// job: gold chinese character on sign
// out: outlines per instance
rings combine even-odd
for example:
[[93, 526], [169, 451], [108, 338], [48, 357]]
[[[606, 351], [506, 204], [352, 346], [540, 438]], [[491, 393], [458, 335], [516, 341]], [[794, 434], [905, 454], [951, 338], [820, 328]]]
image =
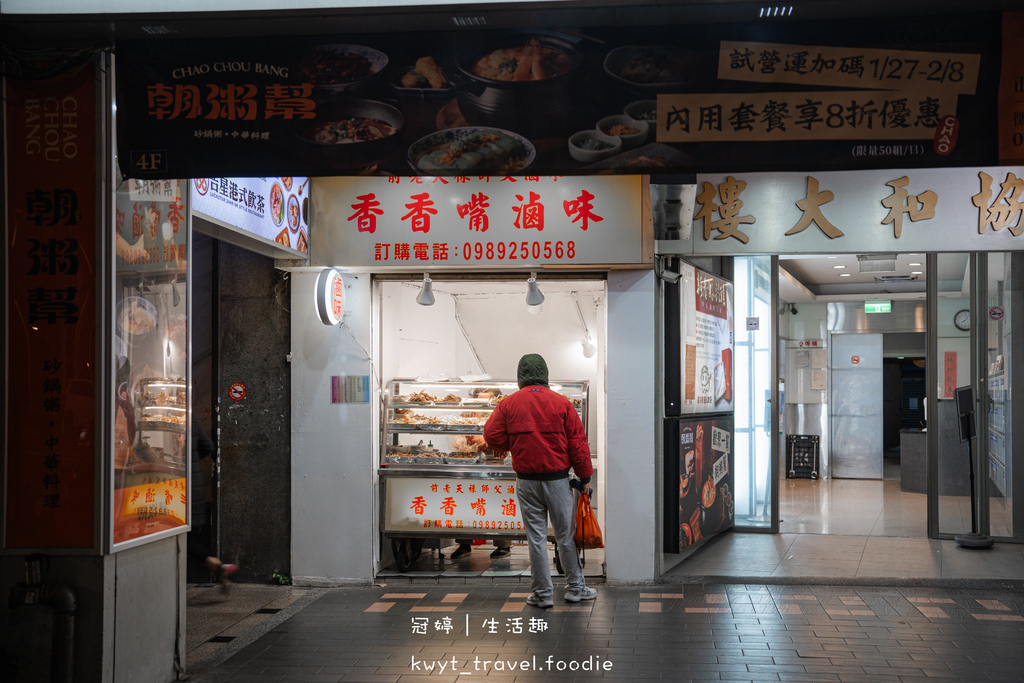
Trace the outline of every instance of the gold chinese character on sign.
[[981, 183], [981, 191], [972, 197], [973, 204], [979, 209], [978, 230], [979, 234], [984, 233], [989, 224], [995, 232], [1007, 227], [1014, 236], [1020, 236], [1024, 230], [1020, 222], [1021, 213], [1024, 206], [1021, 201], [1024, 196], [1024, 181], [1011, 172], [1007, 173], [1006, 179], [1000, 186], [1000, 191], [993, 202], [991, 186], [992, 177], [983, 172], [978, 172]]
[[826, 219], [820, 207], [833, 200], [835, 196], [831, 189], [819, 193], [819, 181], [811, 176], [807, 176], [807, 192], [805, 198], [797, 201], [796, 205], [802, 211], [802, 216], [796, 225], [784, 234], [788, 235], [799, 234], [813, 223], [827, 236], [831, 239], [842, 236], [844, 233], [837, 228]]
[[887, 216], [883, 219], [882, 224], [892, 223], [894, 227], [894, 235], [897, 239], [901, 236], [903, 217], [905, 213], [911, 221], [927, 220], [934, 217], [938, 196], [934, 191], [929, 190], [916, 195], [911, 195], [903, 188], [910, 182], [907, 175], [885, 184], [893, 189], [893, 193], [881, 201], [882, 205], [889, 209]]
[[[738, 229], [741, 224], [753, 224], [757, 221], [753, 215], [739, 216], [744, 203], [739, 197], [748, 184], [744, 181], [739, 181], [729, 175], [725, 182], [719, 185], [716, 192], [715, 186], [709, 182], [704, 182], [704, 191], [696, 198], [701, 207], [695, 218], [704, 220], [704, 240], [710, 240], [713, 229], [720, 232], [714, 239], [733, 237], [745, 244], [749, 241], [749, 237]], [[720, 217], [717, 221], [712, 220], [712, 214], [717, 211]], [[715, 203], [716, 198], [722, 201], [720, 205]]]

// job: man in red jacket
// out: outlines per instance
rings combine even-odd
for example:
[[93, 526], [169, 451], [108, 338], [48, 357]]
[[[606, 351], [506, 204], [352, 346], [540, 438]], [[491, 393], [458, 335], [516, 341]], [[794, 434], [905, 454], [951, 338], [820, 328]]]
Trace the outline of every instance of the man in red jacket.
[[543, 358], [536, 353], [522, 356], [518, 366], [518, 385], [521, 389], [500, 401], [484, 427], [484, 437], [489, 447], [498, 452], [511, 451], [513, 468], [516, 472], [519, 506], [528, 539], [532, 579], [532, 593], [527, 600], [528, 604], [544, 608], [553, 606], [553, 588], [547, 553], [547, 519], [549, 515], [566, 577], [565, 601], [576, 602], [596, 599], [597, 590], [587, 587], [577, 557], [574, 535], [573, 497], [567, 476], [571, 467], [581, 480], [583, 494], [590, 495], [593, 470], [590, 452], [581, 420], [570, 400], [548, 388], [548, 368]]

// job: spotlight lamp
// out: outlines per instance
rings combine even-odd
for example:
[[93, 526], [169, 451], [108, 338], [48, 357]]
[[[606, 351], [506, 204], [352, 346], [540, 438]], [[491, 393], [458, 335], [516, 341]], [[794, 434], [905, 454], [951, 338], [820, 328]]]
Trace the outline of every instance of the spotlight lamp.
[[586, 338], [581, 341], [584, 356], [587, 358], [592, 358], [596, 354], [597, 348], [594, 343], [588, 335]]
[[528, 291], [526, 299], [526, 304], [529, 306], [539, 306], [543, 303], [545, 298], [536, 281], [536, 273], [532, 271], [527, 281], [528, 287]]
[[432, 291], [432, 281], [430, 278], [428, 273], [424, 273], [422, 288], [416, 298], [417, 303], [424, 306], [431, 306], [436, 302]]

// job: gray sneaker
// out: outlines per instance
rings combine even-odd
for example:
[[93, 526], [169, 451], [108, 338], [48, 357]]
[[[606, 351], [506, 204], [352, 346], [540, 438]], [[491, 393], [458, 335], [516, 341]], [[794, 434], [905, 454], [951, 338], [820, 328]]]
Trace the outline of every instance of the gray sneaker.
[[553, 601], [551, 597], [543, 598], [532, 592], [526, 601], [528, 605], [544, 608], [548, 608], [553, 607]]
[[597, 593], [596, 589], [586, 587], [581, 590], [568, 591], [565, 593], [564, 598], [567, 602], [577, 603], [583, 601], [588, 601], [593, 600], [597, 597]]

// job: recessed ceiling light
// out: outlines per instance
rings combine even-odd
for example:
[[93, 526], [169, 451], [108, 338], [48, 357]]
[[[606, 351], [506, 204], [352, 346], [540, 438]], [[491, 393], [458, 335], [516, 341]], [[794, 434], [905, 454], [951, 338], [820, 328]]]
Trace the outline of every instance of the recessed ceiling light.
[[916, 275], [924, 274], [921, 272], [923, 271], [912, 271], [911, 274]]
[[825, 258], [830, 259], [835, 259], [839, 257], [837, 256], [828, 256]]
[[837, 265], [832, 267], [835, 269], [844, 269], [847, 267], [844, 265]]
[[850, 277], [853, 275], [849, 273], [840, 273], [839, 276], [842, 277]]
[[921, 263], [917, 262], [913, 263], [909, 263], [909, 266], [913, 267], [920, 266], [921, 266]]

